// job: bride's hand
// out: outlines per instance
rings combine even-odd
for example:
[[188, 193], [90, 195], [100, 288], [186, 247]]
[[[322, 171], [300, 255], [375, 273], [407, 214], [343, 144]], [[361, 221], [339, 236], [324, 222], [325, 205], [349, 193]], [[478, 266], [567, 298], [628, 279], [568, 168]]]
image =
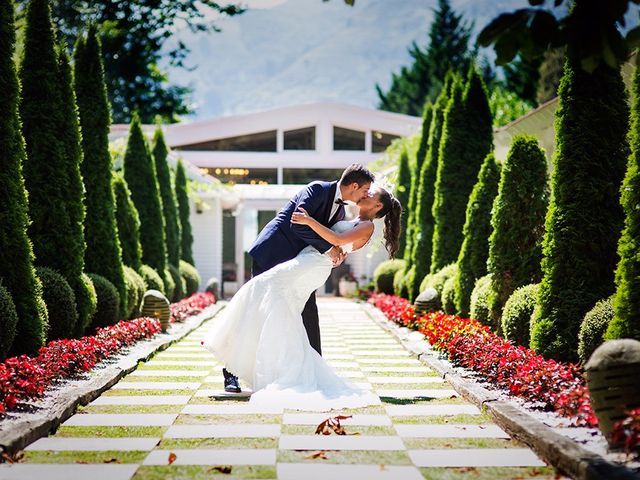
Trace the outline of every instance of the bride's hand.
[[298, 211], [292, 212], [291, 223], [297, 224], [309, 225], [313, 220], [305, 209], [301, 207], [298, 207]]

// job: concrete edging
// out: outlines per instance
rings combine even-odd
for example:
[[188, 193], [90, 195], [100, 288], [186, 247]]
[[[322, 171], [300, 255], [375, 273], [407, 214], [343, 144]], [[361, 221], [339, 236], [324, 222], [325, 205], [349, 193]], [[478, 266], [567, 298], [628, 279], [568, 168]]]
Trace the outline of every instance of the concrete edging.
[[380, 326], [394, 335], [408, 350], [417, 355], [418, 359], [446, 379], [463, 398], [489, 413], [500, 427], [513, 437], [529, 446], [545, 461], [574, 479], [585, 480], [639, 480], [640, 475], [621, 465], [612, 462], [602, 456], [583, 447], [578, 443], [558, 433], [520, 408], [517, 404], [499, 399], [498, 394], [460, 377], [452, 367], [451, 363], [441, 358], [433, 349], [409, 340], [409, 335], [422, 335], [418, 332], [412, 332], [388, 320], [380, 310], [369, 304], [365, 304], [365, 310]]
[[110, 388], [125, 376], [136, 370], [139, 362], [146, 361], [157, 352], [167, 349], [170, 345], [184, 337], [199, 327], [206, 321], [214, 317], [226, 306], [226, 302], [217, 302], [197, 315], [191, 316], [184, 322], [172, 324], [168, 332], [150, 340], [144, 348], [117, 359], [117, 363], [102, 370], [94, 377], [82, 381], [82, 385], [69, 385], [58, 391], [52, 405], [48, 410], [34, 414], [26, 414], [24, 419], [9, 419], [0, 424], [0, 447], [2, 451], [11, 454], [17, 452], [38, 439], [46, 436], [57, 429], [61, 423], [74, 414], [78, 405], [86, 405]]

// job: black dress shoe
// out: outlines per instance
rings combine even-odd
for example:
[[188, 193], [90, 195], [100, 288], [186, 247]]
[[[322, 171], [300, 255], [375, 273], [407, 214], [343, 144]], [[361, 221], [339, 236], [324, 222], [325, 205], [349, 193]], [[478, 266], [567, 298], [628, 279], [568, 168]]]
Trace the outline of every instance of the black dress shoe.
[[241, 389], [237, 377], [229, 372], [223, 368], [224, 384], [224, 390], [229, 393], [241, 393]]

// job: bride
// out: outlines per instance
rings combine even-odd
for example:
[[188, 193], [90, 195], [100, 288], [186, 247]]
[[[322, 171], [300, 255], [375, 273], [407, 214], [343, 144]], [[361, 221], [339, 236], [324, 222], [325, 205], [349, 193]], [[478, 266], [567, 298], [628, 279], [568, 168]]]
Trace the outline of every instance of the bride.
[[[362, 390], [340, 377], [310, 345], [302, 320], [301, 313], [311, 293], [324, 284], [331, 272], [333, 265], [331, 258], [308, 245], [295, 258], [282, 263], [255, 277], [241, 287], [223, 311], [203, 343], [223, 364], [251, 386], [253, 391], [250, 403], [270, 407], [317, 411], [344, 408], [355, 408], [381, 403], [373, 392]], [[341, 247], [346, 254], [365, 246], [373, 234], [375, 218], [384, 218], [384, 232], [385, 246], [391, 258], [397, 250], [400, 227], [401, 204], [388, 191], [378, 188], [358, 203], [359, 215], [355, 220], [338, 222], [330, 229], [324, 226], [301, 209], [292, 215], [291, 222], [306, 225], [331, 244]]]

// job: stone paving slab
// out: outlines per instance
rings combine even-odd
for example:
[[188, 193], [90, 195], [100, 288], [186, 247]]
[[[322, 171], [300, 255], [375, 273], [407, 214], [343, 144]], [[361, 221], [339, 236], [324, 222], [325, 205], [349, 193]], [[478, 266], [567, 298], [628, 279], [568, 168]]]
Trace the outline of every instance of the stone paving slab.
[[327, 363], [331, 366], [335, 368], [354, 369], [358, 369], [360, 365], [356, 362], [336, 361], [328, 361]]
[[397, 357], [399, 358], [362, 358], [358, 359], [358, 362], [364, 364], [373, 364], [377, 365], [384, 364], [397, 364], [400, 366], [422, 366], [420, 367], [423, 371], [426, 369], [419, 360], [412, 358]]
[[373, 480], [424, 480], [421, 474], [414, 466], [386, 466], [382, 467], [379, 465], [338, 465], [310, 463], [295, 464], [279, 463], [277, 466], [277, 478], [283, 480], [326, 480], [330, 479]]
[[163, 370], [139, 369], [133, 372], [132, 372], [131, 376], [156, 377], [165, 377], [176, 376], [187, 377], [185, 376], [194, 377], [203, 377], [209, 374], [208, 370], [204, 371], [184, 370]]
[[372, 346], [371, 349], [361, 350], [356, 350], [352, 349], [352, 353], [357, 356], [373, 356], [377, 358], [386, 356], [391, 357], [408, 357], [412, 354], [410, 352], [403, 350], [379, 350], [379, 345], [377, 346]]
[[377, 389], [376, 392], [381, 397], [406, 398], [418, 398], [422, 397], [433, 398], [444, 398], [457, 397], [458, 395], [456, 391], [452, 389]]
[[134, 414], [76, 414], [63, 423], [64, 426], [169, 426], [174, 423], [178, 415], [176, 414], [162, 414], [140, 413]]
[[125, 396], [102, 396], [93, 401], [90, 405], [180, 405], [187, 404], [191, 397], [186, 395], [130, 395]]
[[429, 424], [419, 425], [411, 424], [396, 424], [395, 428], [397, 432], [401, 437], [424, 438], [495, 438], [510, 439], [509, 435], [496, 425], [473, 425]]
[[161, 439], [148, 437], [140, 438], [89, 438], [67, 437], [47, 437], [39, 440], [27, 447], [26, 450], [31, 451], [150, 451], [158, 444]]
[[493, 449], [485, 448], [483, 449], [442, 449], [420, 450], [409, 450], [408, 453], [414, 464], [419, 467], [538, 467], [547, 466], [530, 449]]
[[439, 384], [444, 383], [444, 379], [440, 377], [434, 376], [412, 377], [400, 377], [378, 376], [368, 376], [367, 378], [370, 383], [379, 384], [432, 384], [437, 383]]
[[164, 434], [164, 438], [265, 438], [279, 437], [281, 428], [280, 424], [217, 424], [215, 425], [172, 425]]
[[161, 381], [155, 382], [122, 381], [112, 387], [113, 390], [123, 389], [130, 390], [197, 390], [200, 386], [202, 382], [163, 382]]
[[181, 412], [181, 414], [193, 414], [216, 415], [227, 415], [232, 414], [242, 415], [265, 414], [271, 414], [278, 415], [283, 413], [283, 408], [274, 408], [254, 406], [250, 404], [238, 404], [236, 405], [186, 405]]
[[193, 360], [189, 361], [183, 360], [184, 361], [176, 360], [158, 360], [154, 359], [147, 363], [147, 365], [152, 367], [155, 366], [193, 366], [212, 368], [217, 366], [216, 362], [212, 359], [211, 361], [201, 361]]
[[397, 373], [425, 373], [430, 371], [427, 367], [423, 366], [411, 366], [407, 367], [403, 366], [364, 366], [360, 368], [364, 372], [381, 372], [388, 373], [386, 372]]
[[222, 388], [218, 389], [201, 389], [195, 392], [195, 397], [215, 397], [238, 398], [243, 398], [250, 397], [251, 393], [252, 393], [250, 389], [242, 389], [242, 393], [231, 393], [227, 392]]
[[169, 456], [172, 452], [176, 457], [172, 465], [229, 465], [233, 466], [248, 465], [276, 465], [276, 449], [226, 449], [222, 450], [206, 449], [195, 449], [191, 450], [179, 449], [173, 449], [171, 450], [155, 450], [151, 452], [143, 462], [144, 465], [167, 465]]
[[351, 436], [335, 435], [281, 435], [279, 442], [279, 448], [285, 450], [355, 450], [384, 451], [405, 450], [405, 446], [400, 437], [394, 436], [387, 436], [381, 435], [377, 436], [355, 435]]
[[473, 415], [478, 415], [482, 412], [474, 405], [469, 404], [459, 405], [451, 404], [453, 405], [389, 405], [385, 406], [388, 415], [392, 417], [413, 416], [429, 416], [452, 415], [468, 414]]
[[336, 372], [340, 377], [347, 378], [364, 378], [365, 376], [363, 372], [356, 370], [340, 370]]
[[[322, 422], [330, 417], [337, 415], [331, 412], [325, 413], [302, 413], [298, 414], [290, 413], [285, 413], [282, 419], [282, 423], [286, 425], [318, 425]], [[387, 415], [368, 414], [354, 414], [349, 419], [340, 420], [341, 425], [372, 426], [391, 426], [392, 422]], [[344, 414], [349, 415], [348, 412]]]
[[127, 464], [119, 465], [115, 464], [103, 465], [78, 465], [72, 464], [68, 465], [58, 464], [14, 464], [12, 465], [0, 464], [0, 480], [26, 480], [35, 479], [58, 480], [83, 479], [88, 478], [92, 480], [130, 480], [138, 468], [138, 465], [132, 464]]

